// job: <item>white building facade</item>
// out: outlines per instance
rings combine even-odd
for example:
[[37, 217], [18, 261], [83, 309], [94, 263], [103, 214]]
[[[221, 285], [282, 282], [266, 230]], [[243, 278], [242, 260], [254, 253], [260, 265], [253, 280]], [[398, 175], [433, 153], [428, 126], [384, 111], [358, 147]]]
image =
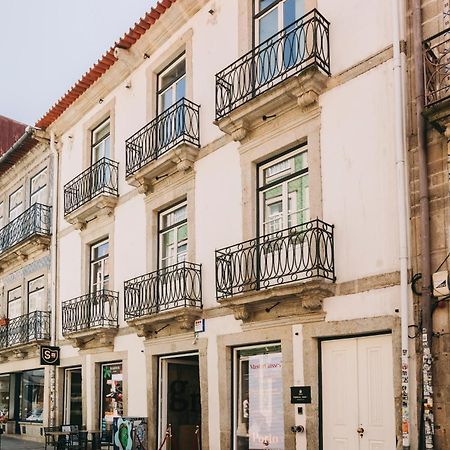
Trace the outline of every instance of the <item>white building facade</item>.
[[[55, 344], [61, 347], [61, 362], [55, 373], [55, 388], [48, 396], [48, 423], [69, 423], [109, 432], [116, 417], [148, 417], [148, 448], [233, 450], [260, 449], [394, 449], [409, 441], [417, 449], [416, 403], [412, 394], [408, 412], [408, 377], [402, 377], [401, 317], [409, 317], [401, 308], [400, 213], [395, 129], [394, 32], [391, 3], [323, 0], [163, 0], [139, 22], [37, 123], [50, 135], [58, 200], [54, 202]], [[414, 364], [410, 364], [410, 387], [415, 386]]]

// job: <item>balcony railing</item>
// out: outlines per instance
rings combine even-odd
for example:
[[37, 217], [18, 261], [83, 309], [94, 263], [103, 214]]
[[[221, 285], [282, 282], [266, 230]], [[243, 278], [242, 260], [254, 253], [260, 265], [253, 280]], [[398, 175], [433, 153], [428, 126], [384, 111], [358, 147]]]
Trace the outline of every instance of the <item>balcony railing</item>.
[[118, 196], [118, 163], [105, 157], [95, 163], [79, 175], [64, 186], [64, 214], [67, 215], [74, 211], [94, 198], [102, 194], [114, 196]]
[[318, 68], [328, 75], [330, 74], [329, 43], [329, 22], [315, 9], [310, 12], [253, 49], [216, 75], [216, 119], [220, 119], [238, 107], [290, 77], [299, 73], [307, 68], [314, 66]]
[[218, 300], [223, 299], [247, 291], [253, 291], [293, 282], [311, 279], [318, 277], [334, 281], [335, 277], [334, 260], [334, 227], [320, 220], [316, 219], [307, 223], [272, 233], [231, 246], [216, 251], [216, 294]]
[[125, 304], [125, 320], [129, 320], [148, 315], [153, 315], [163, 311], [181, 307], [191, 307], [202, 308], [201, 271], [201, 266], [197, 264], [186, 262], [181, 262], [176, 264], [127, 281], [124, 286]]
[[131, 175], [150, 162], [157, 159], [174, 147], [181, 143], [188, 143], [200, 148], [199, 115], [199, 106], [183, 97], [177, 102], [150, 122], [136, 133], [126, 140], [126, 176]]
[[424, 73], [425, 91], [425, 106], [430, 106], [449, 97], [450, 93], [450, 29], [446, 29], [423, 42]]
[[29, 208], [0, 230], [0, 253], [5, 251], [33, 236], [50, 236], [51, 211], [51, 207], [37, 203], [35, 203]]
[[63, 302], [62, 307], [62, 327], [63, 335], [91, 329], [104, 328], [116, 328], [118, 325], [118, 293], [114, 291], [104, 290], [99, 291]]
[[28, 314], [17, 317], [9, 320], [8, 324], [0, 326], [0, 349], [5, 349], [12, 346], [22, 345], [38, 341], [50, 339], [50, 313], [45, 311], [35, 311]]

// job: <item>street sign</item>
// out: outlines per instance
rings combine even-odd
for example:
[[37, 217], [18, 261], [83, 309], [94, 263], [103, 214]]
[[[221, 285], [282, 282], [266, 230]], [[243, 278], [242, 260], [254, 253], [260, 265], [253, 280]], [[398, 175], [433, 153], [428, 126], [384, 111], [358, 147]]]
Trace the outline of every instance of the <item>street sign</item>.
[[59, 366], [60, 362], [60, 347], [48, 346], [41, 345], [40, 350], [40, 364], [43, 365], [52, 365]]
[[205, 323], [204, 319], [197, 319], [199, 320], [195, 320], [194, 325], [194, 332], [198, 333], [200, 332], [204, 332], [205, 330]]
[[291, 403], [294, 404], [304, 404], [311, 403], [311, 387], [309, 386], [293, 386], [289, 389], [291, 389]]

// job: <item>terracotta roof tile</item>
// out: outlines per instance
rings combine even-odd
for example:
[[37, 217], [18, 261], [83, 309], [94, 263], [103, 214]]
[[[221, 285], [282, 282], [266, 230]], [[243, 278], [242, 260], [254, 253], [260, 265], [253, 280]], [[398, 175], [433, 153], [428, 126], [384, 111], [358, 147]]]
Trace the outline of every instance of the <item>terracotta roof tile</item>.
[[78, 81], [55, 103], [45, 115], [36, 122], [35, 126], [39, 128], [45, 129], [61, 116], [66, 109], [75, 101], [106, 72], [109, 68], [113, 66], [117, 60], [114, 56], [114, 49], [117, 47], [128, 49], [155, 23], [176, 0], [160, 0], [154, 7], [135, 23], [133, 27], [120, 38]]

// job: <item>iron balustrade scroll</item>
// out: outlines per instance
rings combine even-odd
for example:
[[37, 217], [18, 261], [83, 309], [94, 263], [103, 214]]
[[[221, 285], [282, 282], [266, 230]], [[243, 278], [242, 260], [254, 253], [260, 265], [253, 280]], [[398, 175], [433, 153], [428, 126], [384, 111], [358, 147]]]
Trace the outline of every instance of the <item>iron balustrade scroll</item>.
[[318, 11], [314, 9], [290, 25], [257, 46], [216, 75], [216, 117], [218, 121], [233, 110], [292, 76], [310, 67], [314, 66], [330, 76], [329, 23]]
[[174, 147], [181, 143], [188, 143], [198, 148], [200, 147], [199, 112], [199, 106], [185, 98], [182, 98], [126, 140], [126, 176], [131, 175], [150, 162], [157, 159]]
[[36, 341], [49, 340], [50, 338], [50, 312], [44, 311], [35, 311], [9, 320], [7, 324], [0, 326], [0, 348], [3, 349], [13, 346], [28, 344]]
[[450, 29], [446, 29], [423, 42], [424, 79], [425, 89], [425, 106], [430, 106], [449, 97], [450, 93]]
[[98, 328], [114, 328], [118, 327], [118, 310], [119, 296], [118, 292], [107, 290], [99, 290], [95, 292], [63, 302], [62, 307], [62, 330], [64, 335], [80, 331]]
[[0, 253], [5, 251], [11, 248], [17, 244], [33, 236], [39, 235], [42, 236], [50, 236], [51, 214], [51, 207], [39, 203], [35, 203], [29, 208], [13, 220], [0, 230]]
[[66, 216], [99, 195], [104, 194], [114, 196], [118, 196], [118, 163], [108, 158], [103, 157], [64, 186], [64, 215]]
[[334, 226], [317, 219], [315, 220], [236, 244], [216, 251], [216, 295], [219, 300], [247, 291], [253, 291], [298, 281], [312, 279], [317, 277], [335, 281], [334, 252]]
[[201, 271], [201, 265], [188, 262], [181, 262], [158, 270], [142, 276], [131, 279], [125, 282], [124, 286], [125, 304], [125, 320], [129, 320], [143, 316], [156, 314], [159, 312], [173, 309], [181, 307], [191, 307], [202, 308]]

